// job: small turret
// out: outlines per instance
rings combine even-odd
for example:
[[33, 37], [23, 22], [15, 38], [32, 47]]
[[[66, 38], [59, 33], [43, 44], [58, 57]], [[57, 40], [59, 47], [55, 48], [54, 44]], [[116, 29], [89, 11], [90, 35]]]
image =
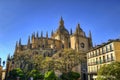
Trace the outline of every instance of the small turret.
[[76, 30], [79, 34], [80, 31], [84, 31], [80, 28], [80, 24], [78, 22], [76, 29]]
[[72, 35], [72, 29], [70, 29], [70, 35]]
[[64, 27], [64, 21], [62, 17], [61, 18], [59, 23], [60, 27]]
[[32, 39], [35, 38], [35, 33], [32, 34]]
[[21, 46], [21, 37], [19, 40], [19, 46]]
[[48, 32], [46, 32], [46, 38], [48, 38]]
[[38, 31], [36, 34], [36, 38], [40, 37], [39, 36]]
[[29, 35], [28, 40], [27, 47], [30, 48], [30, 37]]
[[10, 54], [8, 54], [7, 61], [10, 61]]
[[30, 35], [28, 38], [28, 44], [30, 44]]
[[18, 41], [16, 41], [15, 49], [15, 53], [16, 53], [19, 45], [18, 46]]
[[43, 32], [41, 30], [41, 39], [43, 36]]
[[53, 35], [53, 31], [52, 29], [51, 36], [52, 38]]
[[90, 30], [89, 32], [89, 36], [87, 37], [92, 38], [92, 35]]
[[92, 35], [90, 30], [89, 32], [89, 37], [88, 35], [89, 39], [89, 46], [92, 47], [93, 47], [92, 39]]
[[1, 61], [2, 61], [0, 57], [0, 67], [1, 65]]

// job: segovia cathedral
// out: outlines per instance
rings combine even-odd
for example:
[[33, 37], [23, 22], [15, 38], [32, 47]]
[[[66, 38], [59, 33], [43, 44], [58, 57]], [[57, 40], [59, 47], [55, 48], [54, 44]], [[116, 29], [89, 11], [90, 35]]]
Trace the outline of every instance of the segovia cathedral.
[[[51, 37], [48, 36], [48, 33], [46, 33], [46, 36], [43, 36], [43, 32], [42, 31], [40, 36], [38, 32], [37, 33], [33, 33], [31, 37], [30, 35], [28, 38], [28, 41], [26, 45], [22, 45], [21, 40], [21, 38], [16, 44], [15, 50], [14, 52], [14, 56], [17, 55], [21, 54], [23, 52], [27, 52], [25, 51], [31, 50], [33, 53], [38, 54], [42, 54], [44, 57], [49, 56], [47, 57], [52, 57], [54, 54], [62, 49], [70, 49], [68, 48], [75, 50], [79, 52], [85, 52], [92, 48], [93, 46], [91, 33], [90, 31], [87, 37], [85, 33], [83, 30], [80, 25], [81, 24], [77, 24], [75, 32], [74, 31], [73, 33], [71, 28], [70, 32], [66, 29], [64, 25], [64, 21], [62, 17], [61, 16], [61, 20], [60, 18], [58, 29], [54, 32], [52, 30], [51, 35]], [[7, 62], [6, 75], [9, 75], [7, 74], [10, 69], [10, 64], [11, 63]], [[15, 66], [13, 67], [15, 67], [19, 66], [17, 65]], [[82, 67], [80, 70], [82, 71]], [[79, 71], [78, 69], [77, 71]], [[14, 63], [15, 65], [15, 62]], [[83, 68], [84, 70], [84, 67]]]

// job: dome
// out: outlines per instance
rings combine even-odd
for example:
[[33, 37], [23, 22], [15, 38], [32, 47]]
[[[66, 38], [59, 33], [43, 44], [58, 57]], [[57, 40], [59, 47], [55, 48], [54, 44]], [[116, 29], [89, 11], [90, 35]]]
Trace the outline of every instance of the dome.
[[69, 34], [68, 30], [64, 27], [64, 22], [61, 16], [61, 19], [59, 23], [59, 28], [57, 29], [57, 33], [59, 33], [69, 35]]

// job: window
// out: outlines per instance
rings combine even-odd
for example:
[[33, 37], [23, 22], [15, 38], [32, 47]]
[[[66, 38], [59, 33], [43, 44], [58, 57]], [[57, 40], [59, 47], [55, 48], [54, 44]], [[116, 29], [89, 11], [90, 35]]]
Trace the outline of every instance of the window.
[[107, 61], [109, 61], [109, 55], [107, 55]]
[[44, 52], [44, 57], [46, 57], [45, 53]]
[[40, 47], [40, 45], [37, 46]]
[[106, 45], [106, 52], [108, 52], [108, 49]]
[[103, 56], [103, 61], [105, 64], [105, 56]]
[[101, 58], [100, 56], [99, 59], [100, 65], [102, 63]]
[[93, 56], [95, 56], [94, 51], [92, 52], [93, 54]]
[[98, 64], [98, 58], [96, 58], [96, 64]]
[[98, 70], [98, 65], [97, 67], [97, 72]]
[[64, 50], [64, 45], [62, 43], [62, 47]]
[[61, 57], [61, 53], [59, 53], [59, 57]]
[[102, 46], [102, 53], [104, 53], [104, 48]]
[[97, 49], [95, 52], [97, 57], [98, 53], [97, 55]]
[[110, 51], [112, 51], [112, 45], [110, 43], [109, 48], [110, 46]]
[[42, 45], [42, 48], [44, 48], [44, 45]]
[[113, 59], [113, 54], [111, 52], [111, 62]]
[[69, 41], [69, 48], [71, 48], [71, 43]]

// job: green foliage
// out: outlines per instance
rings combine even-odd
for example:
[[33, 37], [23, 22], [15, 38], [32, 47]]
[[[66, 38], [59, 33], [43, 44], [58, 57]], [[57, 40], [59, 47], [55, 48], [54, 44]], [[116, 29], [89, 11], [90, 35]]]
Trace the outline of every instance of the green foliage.
[[43, 56], [40, 54], [33, 54], [38, 51], [27, 50], [25, 51], [20, 52], [20, 54], [15, 55], [14, 58], [14, 62], [15, 68], [21, 68], [24, 73], [29, 73], [29, 71], [33, 70], [31, 69], [41, 70], [41, 63], [43, 59]]
[[[80, 64], [80, 62], [84, 61], [85, 59], [85, 54], [81, 53], [80, 53], [72, 49], [65, 49], [63, 50], [62, 50], [58, 52], [54, 55], [53, 54], [54, 60], [54, 62], [56, 66], [55, 65], [54, 69], [59, 70], [64, 73], [64, 72], [68, 72], [72, 71], [73, 67], [74, 67]], [[69, 68], [66, 66], [69, 65]]]
[[17, 69], [13, 69], [13, 70], [9, 72], [9, 78], [14, 80], [18, 77], [20, 77], [20, 80], [22, 80], [24, 78], [24, 74], [22, 70], [19, 68], [15, 68]]
[[44, 75], [43, 75], [37, 70], [33, 70], [29, 73], [29, 77], [28, 75], [29, 79], [31, 77], [33, 77], [34, 80], [40, 79], [43, 80], [44, 79]]
[[80, 74], [76, 72], [67, 72], [69, 73], [64, 73], [61, 75], [61, 79], [64, 80], [77, 80], [80, 76]]
[[47, 72], [46, 72], [44, 76], [44, 80], [57, 80], [57, 78], [54, 71], [52, 70]]
[[97, 80], [109, 80], [107, 79], [112, 80], [120, 80], [120, 62], [113, 62], [113, 63], [105, 65], [103, 67], [102, 66], [98, 72], [98, 76]]

